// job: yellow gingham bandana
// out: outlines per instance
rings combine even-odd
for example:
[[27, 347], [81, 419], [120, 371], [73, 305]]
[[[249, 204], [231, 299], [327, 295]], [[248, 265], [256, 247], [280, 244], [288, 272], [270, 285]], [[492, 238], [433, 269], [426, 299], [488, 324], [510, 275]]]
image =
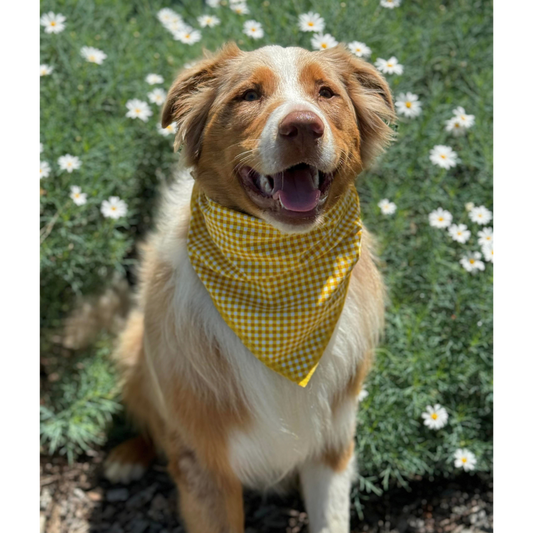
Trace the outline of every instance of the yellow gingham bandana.
[[208, 291], [218, 311], [247, 348], [265, 365], [303, 387], [307, 385], [330, 339], [343, 307], [351, 272], [360, 255], [361, 229], [359, 202], [355, 187], [351, 186], [349, 192], [326, 215], [320, 226], [304, 234], [284, 234], [263, 220], [221, 206], [195, 190], [191, 200], [191, 217], [187, 248], [193, 267]]

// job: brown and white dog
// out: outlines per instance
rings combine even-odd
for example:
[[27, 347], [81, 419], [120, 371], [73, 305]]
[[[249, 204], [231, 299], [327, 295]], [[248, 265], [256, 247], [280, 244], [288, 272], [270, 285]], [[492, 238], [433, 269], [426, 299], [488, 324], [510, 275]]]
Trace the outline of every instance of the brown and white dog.
[[[299, 477], [312, 532], [348, 533], [349, 529], [349, 494], [354, 471], [354, 436], [358, 393], [367, 372], [383, 319], [384, 289], [372, 257], [370, 237], [365, 231], [361, 256], [353, 271], [344, 308], [331, 339], [309, 384], [304, 389], [261, 364], [225, 323], [191, 265], [186, 248], [192, 178], [182, 180], [168, 192], [157, 230], [146, 243], [141, 269], [138, 307], [132, 312], [117, 351], [124, 378], [124, 402], [146, 434], [114, 448], [104, 467], [109, 480], [126, 482], [140, 476], [153, 458], [155, 447], [167, 454], [169, 471], [178, 485], [181, 513], [189, 533], [244, 532], [242, 487], [272, 488], [288, 477]], [[394, 108], [387, 83], [374, 67], [350, 54], [341, 46], [320, 52], [270, 46], [246, 53], [231, 43], [217, 53], [182, 72], [171, 87], [163, 113], [162, 124], [177, 123], [176, 147], [183, 143], [183, 156], [197, 187], [216, 203], [260, 218], [284, 232], [305, 232], [319, 224], [324, 213], [345, 195], [349, 185], [390, 140]], [[288, 190], [284, 205], [275, 194], [281, 171], [304, 197]]]

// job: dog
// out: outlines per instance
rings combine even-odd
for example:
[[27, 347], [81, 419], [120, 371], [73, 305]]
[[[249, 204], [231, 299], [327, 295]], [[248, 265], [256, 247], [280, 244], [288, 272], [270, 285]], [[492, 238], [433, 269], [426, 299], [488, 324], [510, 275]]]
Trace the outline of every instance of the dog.
[[[247, 53], [231, 43], [181, 72], [169, 91], [162, 115], [162, 127], [177, 124], [176, 147], [192, 176], [180, 180], [166, 193], [156, 230], [143, 245], [139, 277], [138, 303], [130, 315], [115, 352], [124, 382], [123, 397], [127, 409], [142, 430], [142, 435], [119, 445], [108, 455], [104, 474], [112, 481], [128, 482], [141, 476], [160, 449], [168, 460], [168, 470], [178, 487], [181, 516], [189, 533], [244, 532], [243, 487], [263, 490], [279, 487], [288, 479], [298, 478], [313, 533], [348, 533], [350, 516], [350, 490], [355, 470], [354, 442], [358, 394], [368, 372], [384, 319], [384, 287], [372, 251], [372, 236], [362, 227], [360, 234], [362, 246], [354, 268], [348, 273], [346, 295], [331, 333], [304, 386], [275, 371], [256, 356], [228, 324], [192, 263], [188, 242], [191, 223], [191, 198], [199, 195], [228, 216], [236, 215], [282, 236], [299, 238], [317, 231], [353, 189], [356, 178], [390, 142], [395, 114], [390, 89], [381, 74], [371, 65], [348, 52], [343, 46], [314, 52], [294, 47], [267, 46]], [[249, 322], [252, 333], [263, 334], [261, 323]], [[294, 333], [288, 331], [284, 339], [289, 342]]]

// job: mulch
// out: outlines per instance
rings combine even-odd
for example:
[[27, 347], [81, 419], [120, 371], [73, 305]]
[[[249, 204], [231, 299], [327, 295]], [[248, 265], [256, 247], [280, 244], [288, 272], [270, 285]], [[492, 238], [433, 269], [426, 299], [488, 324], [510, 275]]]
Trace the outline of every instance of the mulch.
[[[176, 490], [162, 463], [155, 464], [141, 480], [130, 485], [111, 485], [101, 477], [101, 469], [105, 456], [105, 451], [96, 451], [70, 465], [61, 457], [41, 457], [41, 533], [186, 533], [177, 516]], [[453, 479], [422, 479], [412, 482], [410, 491], [400, 488], [393, 488], [380, 497], [373, 495], [364, 500], [364, 519], [360, 521], [354, 508], [352, 515], [352, 532], [387, 533], [482, 533], [493, 532], [493, 499], [491, 479], [480, 475], [463, 474]], [[297, 494], [285, 497], [247, 493], [245, 497], [246, 533], [307, 533], [307, 518], [302, 501]]]

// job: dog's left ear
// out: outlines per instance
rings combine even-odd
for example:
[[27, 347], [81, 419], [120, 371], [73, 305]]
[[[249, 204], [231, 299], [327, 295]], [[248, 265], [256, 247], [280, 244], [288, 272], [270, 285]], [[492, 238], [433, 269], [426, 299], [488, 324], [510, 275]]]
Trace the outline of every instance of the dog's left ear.
[[204, 128], [212, 105], [216, 97], [220, 72], [226, 67], [228, 62], [242, 54], [241, 50], [233, 43], [228, 43], [217, 53], [208, 55], [180, 73], [174, 82], [169, 92], [163, 109], [161, 121], [163, 129], [176, 121], [177, 133], [174, 146], [176, 151], [183, 143], [185, 162], [188, 166], [193, 166], [198, 160], [200, 155]]
[[394, 133], [390, 127], [396, 118], [394, 106], [390, 89], [385, 79], [374, 66], [355, 56], [342, 45], [318, 52], [321, 56], [325, 57], [341, 76], [354, 107], [357, 121], [361, 136], [360, 152], [363, 164], [363, 168], [367, 168], [375, 157], [380, 154], [393, 138]]

